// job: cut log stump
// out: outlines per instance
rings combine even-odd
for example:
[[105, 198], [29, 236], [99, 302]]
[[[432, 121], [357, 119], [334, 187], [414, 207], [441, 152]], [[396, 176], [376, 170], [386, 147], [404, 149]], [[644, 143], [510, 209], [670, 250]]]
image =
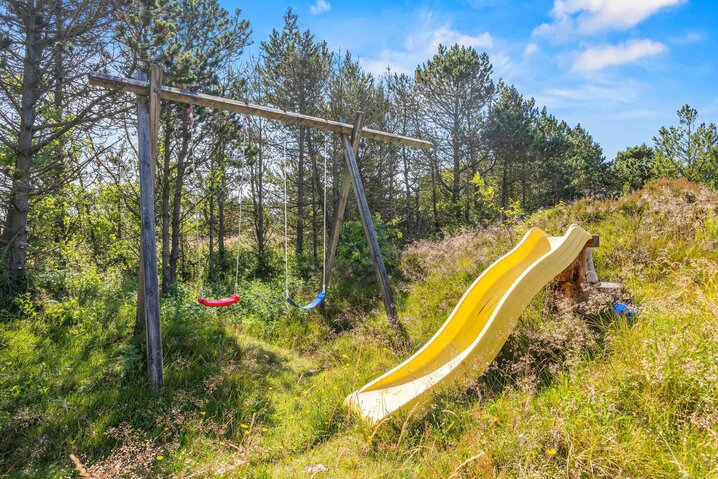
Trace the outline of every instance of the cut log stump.
[[592, 243], [588, 244], [574, 261], [548, 285], [545, 303], [548, 313], [559, 316], [591, 316], [611, 312], [615, 303], [631, 303], [631, 296], [622, 285], [616, 283], [600, 282], [594, 264], [592, 256], [592, 249], [598, 246], [598, 237], [594, 237]]

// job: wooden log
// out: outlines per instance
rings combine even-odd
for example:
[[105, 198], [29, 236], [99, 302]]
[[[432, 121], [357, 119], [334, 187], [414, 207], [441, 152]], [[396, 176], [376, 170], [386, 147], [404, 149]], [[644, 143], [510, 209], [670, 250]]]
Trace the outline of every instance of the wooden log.
[[138, 296], [144, 296], [143, 307], [146, 334], [147, 362], [150, 384], [155, 389], [164, 388], [162, 342], [161, 335], [159, 294], [155, 223], [153, 171], [150, 112], [149, 99], [145, 96], [138, 95], [137, 99], [140, 200], [142, 271], [141, 277], [142, 283]]
[[584, 248], [585, 254], [582, 255], [581, 259], [583, 263], [583, 278], [585, 282], [592, 284], [599, 283], [598, 277], [593, 260], [592, 254], [593, 248]]
[[[331, 132], [347, 135], [352, 134], [353, 126], [350, 124], [268, 107], [206, 94], [192, 92], [188, 90], [166, 86], [161, 86], [159, 93], [161, 99], [191, 104], [218, 109], [237, 112], [243, 114], [262, 117]], [[89, 73], [89, 84], [105, 88], [147, 96], [151, 87], [147, 81], [131, 79], [103, 73]], [[433, 145], [427, 141], [372, 129], [363, 129], [362, 135], [373, 140], [395, 142], [409, 146], [420, 148], [429, 148]]]
[[[386, 311], [391, 324], [401, 329], [397, 311], [385, 266], [370, 212], [352, 143], [349, 135], [342, 135], [346, 165], [351, 178], [362, 224], [368, 245], [370, 254]], [[360, 130], [363, 118], [363, 113], [357, 113], [355, 121], [355, 130]]]
[[545, 303], [549, 313], [561, 316], [582, 316], [586, 317], [611, 311], [614, 303], [619, 302], [630, 302], [630, 296], [623, 286], [613, 283], [600, 282], [594, 265], [592, 253], [593, 249], [599, 245], [599, 238], [595, 236], [587, 244], [575, 260], [548, 285]]

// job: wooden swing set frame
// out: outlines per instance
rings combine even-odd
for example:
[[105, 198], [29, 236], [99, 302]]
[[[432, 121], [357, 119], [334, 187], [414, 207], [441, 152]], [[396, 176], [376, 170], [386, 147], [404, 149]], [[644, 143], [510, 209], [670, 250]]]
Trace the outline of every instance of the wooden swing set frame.
[[137, 103], [141, 233], [140, 262], [137, 315], [140, 320], [144, 319], [146, 335], [148, 372], [151, 386], [156, 389], [164, 388], [163, 360], [160, 319], [160, 308], [156, 243], [154, 200], [154, 175], [156, 162], [161, 106], [161, 99], [239, 113], [340, 134], [342, 139], [345, 160], [346, 164], [337, 211], [332, 223], [331, 236], [323, 282], [328, 285], [342, 227], [350, 190], [353, 190], [375, 273], [389, 321], [398, 326], [398, 315], [382, 254], [378, 242], [357, 162], [361, 137], [419, 148], [429, 148], [433, 145], [427, 141], [363, 127], [364, 113], [357, 112], [353, 124], [311, 116], [168, 86], [162, 84], [163, 70], [157, 65], [152, 65], [149, 82], [145, 73], [138, 73], [135, 79], [97, 72], [89, 74], [89, 84], [103, 88], [136, 94]]

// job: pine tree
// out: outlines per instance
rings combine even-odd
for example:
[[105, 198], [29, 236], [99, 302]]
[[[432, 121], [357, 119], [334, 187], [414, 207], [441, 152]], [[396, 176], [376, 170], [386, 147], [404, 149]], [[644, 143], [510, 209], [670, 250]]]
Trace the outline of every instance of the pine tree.
[[678, 112], [679, 126], [661, 127], [658, 135], [654, 140], [656, 155], [654, 165], [654, 172], [655, 176], [678, 177], [685, 177], [692, 181], [702, 182], [714, 187], [718, 187], [718, 132], [715, 124], [697, 123], [698, 111], [686, 104]]
[[[434, 143], [434, 185], [440, 185], [449, 195], [452, 221], [459, 221], [466, 215], [462, 211], [461, 194], [471, 194], [465, 189], [466, 182], [462, 180], [462, 173], [474, 168], [467, 168], [468, 159], [475, 159], [477, 132], [483, 120], [484, 110], [494, 93], [494, 84], [491, 78], [493, 70], [486, 53], [480, 54], [470, 47], [461, 46], [457, 44], [448, 48], [442, 44], [434, 56], [416, 70], [416, 87], [421, 99], [421, 108], [426, 136]], [[443, 174], [444, 165], [449, 166], [450, 178], [446, 181]]]
[[628, 148], [618, 153], [615, 160], [610, 169], [610, 174], [611, 178], [615, 183], [618, 190], [624, 193], [639, 189], [648, 181], [654, 178], [654, 164], [655, 152], [653, 148], [643, 145]]
[[[262, 59], [260, 70], [265, 91], [264, 99], [270, 104], [279, 108], [314, 115], [321, 113], [325, 95], [325, 87], [331, 67], [331, 57], [324, 42], [317, 42], [313, 34], [308, 30], [301, 32], [298, 26], [298, 18], [289, 8], [284, 17], [284, 25], [281, 31], [273, 30], [268, 40], [261, 43]], [[301, 257], [304, 253], [304, 230], [306, 199], [306, 159], [310, 156], [311, 175], [316, 175], [313, 161], [317, 153], [315, 146], [318, 141], [312, 137], [313, 132], [303, 126], [288, 128], [295, 142], [288, 142], [287, 156], [296, 157], [296, 170], [290, 176], [295, 179], [296, 189], [296, 254]], [[311, 204], [312, 211], [316, 211], [315, 204]], [[296, 149], [292, 148], [292, 143], [296, 144]]]
[[[73, 174], [65, 166], [64, 147], [73, 137], [97, 124], [110, 109], [108, 101], [112, 94], [91, 89], [85, 81], [86, 73], [107, 65], [110, 36], [106, 35], [116, 20], [112, 13], [112, 4], [103, 1], [85, 0], [70, 3], [57, 0], [8, 0], [0, 4], [0, 40], [2, 64], [2, 80], [0, 84], [0, 141], [5, 151], [2, 171], [10, 181], [8, 196], [2, 198], [6, 217], [0, 241], [0, 246], [10, 281], [17, 284], [26, 267], [31, 228], [27, 218], [32, 204], [31, 198], [70, 182]], [[31, 178], [45, 174], [44, 185]]]
[[533, 173], [534, 123], [536, 119], [537, 113], [533, 99], [525, 100], [514, 86], [508, 87], [501, 85], [499, 98], [493, 106], [489, 114], [485, 134], [487, 144], [491, 151], [494, 158], [499, 187], [501, 208], [505, 209], [509, 207], [509, 202], [518, 200], [525, 208], [530, 195], [529, 186], [533, 179]]

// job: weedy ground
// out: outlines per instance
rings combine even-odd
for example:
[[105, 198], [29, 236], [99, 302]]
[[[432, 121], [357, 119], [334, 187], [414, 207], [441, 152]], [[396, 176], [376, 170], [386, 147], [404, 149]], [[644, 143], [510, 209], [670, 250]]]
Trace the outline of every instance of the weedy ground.
[[[74, 453], [94, 477], [316, 477], [629, 478], [718, 478], [718, 196], [685, 181], [660, 181], [615, 201], [581, 201], [540, 212], [511, 228], [500, 226], [412, 244], [402, 255], [398, 297], [410, 344], [401, 347], [380, 311], [329, 297], [341, 310], [342, 329], [315, 312], [308, 315], [282, 311], [280, 287], [257, 282], [244, 284], [242, 306], [228, 311], [206, 310], [192, 301], [189, 292], [164, 299], [162, 313], [167, 388], [158, 393], [147, 388], [140, 350], [134, 345], [134, 288], [117, 277], [90, 271], [44, 278], [41, 293], [18, 298], [14, 314], [0, 311], [0, 474], [12, 477], [73, 477], [76, 473], [68, 455]], [[634, 321], [600, 314], [589, 317], [554, 318], [545, 312], [542, 294], [532, 302], [489, 372], [471, 383], [437, 398], [427, 415], [392, 420], [372, 429], [346, 413], [341, 404], [346, 395], [407, 356], [434, 334], [473, 279], [533, 225], [558, 236], [573, 222], [602, 237], [594, 256], [600, 279], [625, 284], [641, 311]]]

